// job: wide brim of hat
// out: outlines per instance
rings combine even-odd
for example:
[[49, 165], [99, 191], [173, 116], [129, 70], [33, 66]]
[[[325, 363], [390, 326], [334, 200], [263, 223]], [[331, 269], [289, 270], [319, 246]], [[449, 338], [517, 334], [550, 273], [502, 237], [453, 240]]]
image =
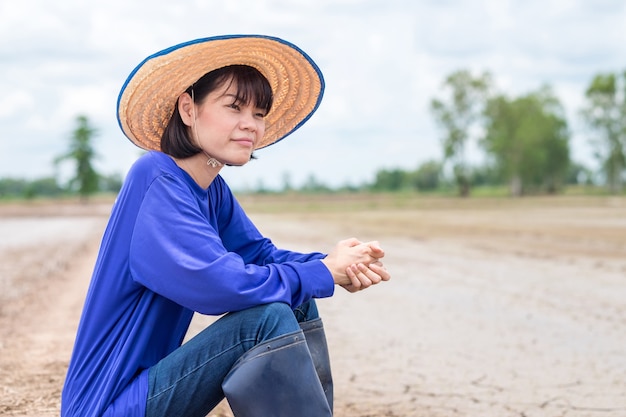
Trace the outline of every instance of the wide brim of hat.
[[324, 84], [322, 73], [312, 59], [295, 45], [278, 38], [259, 35], [231, 35], [226, 36], [203, 38], [173, 46], [149, 56], [133, 70], [124, 84], [118, 97], [117, 110], [118, 122], [123, 132], [134, 144], [146, 150], [160, 150], [161, 136], [172, 115], [178, 96], [207, 72], [229, 65], [248, 65], [260, 71], [270, 83], [274, 96], [272, 108], [265, 119], [266, 125], [265, 135], [255, 148], [263, 148], [281, 140], [299, 128], [317, 109], [323, 96]]

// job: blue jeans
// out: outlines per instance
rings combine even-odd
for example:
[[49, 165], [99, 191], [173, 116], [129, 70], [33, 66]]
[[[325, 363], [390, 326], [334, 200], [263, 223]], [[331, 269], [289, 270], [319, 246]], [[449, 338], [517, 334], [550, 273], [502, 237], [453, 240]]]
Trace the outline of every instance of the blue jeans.
[[225, 315], [149, 369], [149, 387], [146, 413], [146, 417], [206, 416], [224, 397], [221, 385], [223, 380], [239, 357], [257, 344], [282, 335], [300, 330], [299, 322], [309, 321], [320, 317], [315, 302], [313, 299], [292, 311], [288, 304], [276, 303], [259, 306]]

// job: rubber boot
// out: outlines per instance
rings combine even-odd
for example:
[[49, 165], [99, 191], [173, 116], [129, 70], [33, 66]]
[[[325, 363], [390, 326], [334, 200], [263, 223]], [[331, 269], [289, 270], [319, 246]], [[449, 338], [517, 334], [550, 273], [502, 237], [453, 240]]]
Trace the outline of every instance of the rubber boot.
[[235, 364], [222, 383], [222, 388], [235, 417], [330, 417], [332, 414], [317, 375], [303, 332], [297, 331], [264, 342], [247, 351]]
[[303, 322], [299, 324], [305, 336], [313, 361], [316, 371], [325, 394], [331, 411], [333, 411], [333, 382], [328, 347], [323, 324], [320, 317], [311, 321]]

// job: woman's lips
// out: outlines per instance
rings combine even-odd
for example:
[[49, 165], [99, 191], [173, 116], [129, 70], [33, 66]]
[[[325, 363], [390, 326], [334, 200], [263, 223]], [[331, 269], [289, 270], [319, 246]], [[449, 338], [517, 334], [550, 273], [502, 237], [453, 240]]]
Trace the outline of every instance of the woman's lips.
[[233, 141], [242, 146], [248, 147], [252, 147], [254, 145], [254, 141], [253, 139], [243, 138], [239, 138], [237, 139], [233, 139]]

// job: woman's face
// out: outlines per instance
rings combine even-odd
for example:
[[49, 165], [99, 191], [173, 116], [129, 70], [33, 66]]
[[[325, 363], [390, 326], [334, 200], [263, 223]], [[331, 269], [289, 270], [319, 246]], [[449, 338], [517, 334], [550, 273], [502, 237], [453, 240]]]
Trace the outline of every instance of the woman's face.
[[221, 87], [208, 94], [200, 105], [194, 105], [190, 130], [191, 137], [204, 151], [224, 164], [233, 165], [243, 165], [249, 161], [253, 151], [265, 133], [265, 110], [255, 106], [255, 100], [249, 100], [248, 105], [237, 99], [237, 85], [227, 80]]

